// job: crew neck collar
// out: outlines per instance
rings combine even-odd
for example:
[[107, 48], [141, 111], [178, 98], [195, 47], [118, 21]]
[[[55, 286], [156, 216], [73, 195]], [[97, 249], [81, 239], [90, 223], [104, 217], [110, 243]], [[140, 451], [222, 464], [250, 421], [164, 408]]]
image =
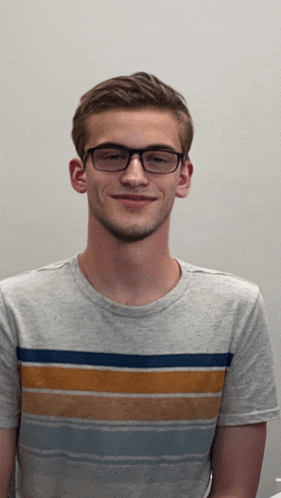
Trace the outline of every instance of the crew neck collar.
[[129, 306], [121, 304], [111, 300], [98, 292], [89, 282], [80, 269], [78, 262], [78, 255], [75, 255], [70, 262], [72, 274], [76, 282], [85, 296], [89, 299], [96, 305], [113, 313], [125, 316], [143, 316], [162, 311], [164, 309], [171, 305], [180, 298], [187, 289], [189, 285], [191, 277], [191, 274], [188, 270], [185, 263], [178, 259], [174, 258], [179, 265], [181, 272], [181, 278], [174, 288], [164, 296], [148, 304], [139, 306]]

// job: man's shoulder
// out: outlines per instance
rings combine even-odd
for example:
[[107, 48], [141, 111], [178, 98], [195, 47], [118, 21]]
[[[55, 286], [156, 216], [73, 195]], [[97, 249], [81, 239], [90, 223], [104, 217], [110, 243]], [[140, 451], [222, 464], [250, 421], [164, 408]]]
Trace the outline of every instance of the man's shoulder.
[[260, 293], [259, 286], [255, 283], [245, 278], [229, 272], [203, 267], [187, 263], [183, 261], [179, 261], [183, 272], [191, 273], [192, 277], [191, 281], [193, 286], [197, 288], [203, 295], [206, 293], [219, 297], [219, 296], [243, 299], [244, 298], [248, 301], [255, 301]]
[[71, 265], [76, 258], [74, 255], [73, 257], [58, 261], [35, 269], [29, 270], [14, 276], [3, 279], [0, 283], [0, 288], [3, 294], [14, 295], [18, 293], [22, 295], [25, 293], [35, 292], [41, 289], [45, 286], [51, 285], [55, 281], [57, 282], [58, 277], [69, 273]]

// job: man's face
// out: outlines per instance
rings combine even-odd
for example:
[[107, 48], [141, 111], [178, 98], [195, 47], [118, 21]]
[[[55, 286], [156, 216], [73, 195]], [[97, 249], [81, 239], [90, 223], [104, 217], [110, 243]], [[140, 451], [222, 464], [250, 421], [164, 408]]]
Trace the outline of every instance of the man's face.
[[[134, 242], [145, 238], [151, 235], [162, 227], [168, 229], [169, 219], [175, 196], [184, 197], [188, 194], [192, 172], [192, 166], [189, 161], [182, 168], [181, 163], [175, 172], [162, 175], [147, 173], [143, 169], [139, 156], [134, 154], [126, 170], [118, 172], [111, 172], [97, 171], [93, 166], [91, 158], [89, 156], [83, 178], [88, 196], [90, 223], [99, 223], [117, 239], [128, 242]], [[90, 132], [90, 137], [84, 150], [107, 143], [115, 143], [129, 148], [144, 149], [153, 145], [171, 146], [176, 152], [182, 152], [179, 134], [179, 125], [173, 114], [167, 111], [161, 111], [148, 108], [134, 111], [122, 110], [113, 110], [91, 116], [88, 121], [88, 128]]]

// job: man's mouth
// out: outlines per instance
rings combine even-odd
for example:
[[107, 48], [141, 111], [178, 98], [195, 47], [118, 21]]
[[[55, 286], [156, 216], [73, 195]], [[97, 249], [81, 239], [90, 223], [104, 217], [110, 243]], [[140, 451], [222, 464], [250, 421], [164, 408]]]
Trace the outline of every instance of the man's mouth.
[[151, 201], [156, 199], [155, 197], [145, 196], [146, 195], [128, 194], [120, 194], [118, 195], [113, 195], [114, 198], [121, 199], [126, 199], [139, 201], [146, 200]]
[[120, 202], [121, 202], [123, 206], [128, 207], [143, 207], [151, 203], [156, 200], [156, 198], [151, 196], [142, 195], [134, 194], [120, 194], [118, 195], [113, 195], [112, 197], [116, 199]]

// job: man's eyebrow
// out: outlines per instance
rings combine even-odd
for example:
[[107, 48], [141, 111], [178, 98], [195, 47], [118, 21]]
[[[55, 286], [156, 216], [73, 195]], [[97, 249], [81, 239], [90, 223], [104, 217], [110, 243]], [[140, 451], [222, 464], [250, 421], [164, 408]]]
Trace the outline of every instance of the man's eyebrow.
[[122, 144], [117, 142], [104, 142], [100, 144], [96, 147], [108, 147], [112, 146], [117, 147], [126, 147]]
[[131, 148], [127, 146], [122, 143], [114, 142], [105, 142], [100, 144], [99, 143], [98, 147], [117, 147], [129, 149], [134, 150], [165, 150], [173, 152], [178, 152], [171, 146], [166, 144], [160, 143], [148, 145], [147, 147], [139, 148]]
[[165, 144], [159, 143], [157, 144], [153, 144], [147, 147], [146, 149], [151, 150], [162, 149], [173, 152], [177, 152], [172, 146]]

